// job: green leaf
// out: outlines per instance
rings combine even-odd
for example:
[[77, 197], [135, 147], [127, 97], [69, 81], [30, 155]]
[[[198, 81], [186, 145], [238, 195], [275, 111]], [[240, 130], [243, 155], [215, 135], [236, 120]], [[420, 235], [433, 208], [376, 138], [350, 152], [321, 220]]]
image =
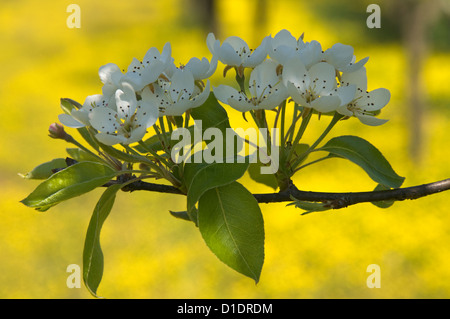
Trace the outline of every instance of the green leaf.
[[71, 111], [74, 109], [79, 109], [83, 106], [81, 104], [69, 98], [61, 98], [60, 101], [60, 105], [63, 111], [67, 114], [71, 114]]
[[24, 205], [43, 211], [61, 202], [81, 195], [101, 186], [116, 176], [117, 173], [111, 167], [94, 162], [81, 162], [68, 167], [54, 174], [49, 178], [40, 184], [28, 197], [21, 201]]
[[345, 158], [358, 165], [376, 182], [390, 188], [397, 188], [401, 186], [404, 180], [404, 177], [399, 176], [393, 169], [390, 164], [382, 154], [380, 151], [367, 141], [357, 136], [341, 136], [332, 139], [329, 141], [322, 147], [316, 150], [326, 151], [331, 154]]
[[195, 205], [204, 192], [212, 188], [225, 185], [233, 182], [242, 177], [246, 171], [249, 165], [248, 161], [247, 163], [213, 163], [209, 164], [205, 163], [198, 164], [194, 163], [186, 163], [184, 167], [184, 180], [187, 186], [188, 191], [187, 194], [187, 207], [189, 213], [195, 206]]
[[93, 212], [87, 231], [83, 253], [83, 279], [87, 288], [93, 296], [98, 297], [97, 290], [103, 276], [104, 262], [103, 254], [100, 243], [100, 233], [103, 225], [106, 219], [109, 215], [114, 203], [117, 193], [123, 185], [121, 184], [116, 184], [107, 188], [99, 200]]
[[248, 171], [250, 178], [254, 180], [254, 181], [265, 185], [274, 189], [275, 190], [278, 188], [278, 184], [277, 179], [274, 174], [261, 174], [261, 167], [265, 165], [260, 162], [256, 162], [258, 163], [250, 163], [249, 168], [248, 166]]
[[[381, 208], [385, 209], [391, 207], [395, 202], [395, 200], [384, 200], [382, 201], [370, 202], [374, 205], [380, 208]], [[379, 184], [375, 187], [374, 191], [376, 191], [389, 190], [390, 188], [380, 184]]]
[[225, 132], [226, 128], [231, 128], [229, 121], [228, 115], [225, 110], [219, 103], [211, 91], [210, 95], [204, 104], [191, 110], [191, 116], [196, 120], [202, 120], [202, 131], [212, 127], [219, 128], [223, 132]]
[[287, 205], [288, 206], [295, 205], [296, 208], [299, 208], [305, 211], [302, 215], [308, 214], [314, 212], [319, 212], [329, 210], [332, 208], [328, 206], [327, 207], [326, 203], [315, 202], [311, 202], [296, 200], [293, 201], [293, 202]]
[[175, 124], [178, 128], [183, 127], [184, 121], [184, 120], [182, 116], [175, 116], [173, 117]]
[[202, 195], [199, 202], [198, 217], [198, 226], [202, 236], [210, 250], [223, 262], [233, 269], [253, 279], [258, 283], [264, 260], [264, 223], [260, 208], [254, 196], [243, 186], [236, 181], [227, 185], [211, 189]]
[[99, 146], [101, 147], [104, 152], [116, 159], [124, 161], [130, 163], [147, 163], [152, 161], [148, 160], [145, 156], [136, 155], [123, 152], [117, 149], [112, 146], [102, 144], [102, 143], [98, 142]]
[[[162, 144], [158, 135], [155, 135], [145, 140], [146, 147], [156, 152], [164, 150]], [[172, 147], [178, 143], [178, 140], [173, 140], [171, 139], [172, 133], [168, 132], [164, 133], [160, 133], [161, 137], [166, 136], [167, 140], [168, 140], [171, 147]], [[147, 152], [146, 148], [140, 145], [138, 145], [134, 147], [138, 152], [143, 153], [147, 153]], [[194, 131], [194, 126], [191, 126], [186, 129], [191, 133], [191, 138], [193, 137]]]
[[[219, 186], [225, 185], [234, 181], [243, 176], [249, 165], [247, 159], [245, 163], [213, 163], [209, 164], [205, 163], [185, 163], [183, 173], [183, 179], [188, 191], [187, 195], [188, 205], [188, 213], [192, 210], [202, 194], [209, 189]], [[227, 113], [217, 100], [212, 92], [204, 104], [191, 110], [191, 116], [196, 120], [202, 120], [202, 133], [209, 128], [218, 128], [223, 134], [223, 155], [226, 156], [226, 135], [227, 129], [231, 129]], [[238, 154], [236, 147], [234, 154]]]
[[53, 170], [58, 169], [62, 169], [67, 167], [66, 160], [63, 158], [57, 158], [47, 162], [43, 163], [34, 168], [33, 170], [28, 173], [24, 175], [22, 174], [18, 174], [22, 177], [28, 179], [38, 179], [42, 180], [48, 178], [54, 174]]
[[[226, 111], [220, 104], [217, 100], [212, 91], [210, 95], [204, 104], [199, 107], [195, 108], [191, 110], [191, 116], [197, 121], [201, 120], [202, 130], [202, 135], [208, 128], [218, 128], [222, 133], [223, 142], [222, 143], [223, 147], [223, 151], [224, 157], [227, 151], [226, 142], [226, 134], [233, 134], [236, 136], [233, 138], [241, 139], [231, 128], [229, 121], [228, 115]], [[234, 154], [238, 154], [242, 148], [238, 148], [237, 142], [234, 147]]]
[[[82, 105], [76, 101], [73, 100], [69, 98], [61, 98], [60, 101], [60, 105], [62, 109], [65, 113], [70, 115], [72, 111], [73, 110], [82, 108]], [[89, 145], [96, 150], [99, 151], [99, 147], [96, 142], [92, 137], [89, 131], [86, 127], [82, 127], [77, 129], [78, 132]]]
[[194, 222], [195, 225], [198, 226], [197, 217], [197, 211], [198, 210], [194, 209], [190, 212], [184, 211], [176, 211], [178, 212], [173, 211], [169, 211], [171, 215], [175, 217], [175, 218], [182, 219], [188, 221]]
[[78, 162], [87, 161], [97, 162], [101, 162], [100, 159], [92, 154], [85, 151], [79, 148], [67, 148], [66, 150], [70, 157], [74, 159]]
[[79, 133], [83, 138], [91, 147], [97, 151], [99, 151], [99, 144], [97, 140], [93, 138], [93, 137], [90, 132], [86, 127], [82, 127], [77, 129]]

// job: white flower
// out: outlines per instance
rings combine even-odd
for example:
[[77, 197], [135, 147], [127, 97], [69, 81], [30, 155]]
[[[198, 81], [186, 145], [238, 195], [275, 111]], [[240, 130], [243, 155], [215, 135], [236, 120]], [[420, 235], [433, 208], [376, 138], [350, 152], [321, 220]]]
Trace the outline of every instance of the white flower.
[[275, 37], [270, 39], [269, 49], [268, 50], [269, 56], [278, 62], [283, 65], [296, 56], [300, 58], [303, 63], [307, 68], [319, 62], [323, 59], [323, 54], [321, 44], [314, 40], [310, 42], [303, 42], [303, 34], [297, 39], [291, 35], [291, 33], [287, 30], [282, 30], [276, 34]]
[[255, 50], [251, 50], [246, 42], [239, 37], [235, 36], [228, 37], [221, 45], [219, 40], [216, 39], [213, 33], [209, 33], [207, 37], [207, 45], [211, 53], [220, 61], [226, 65], [231, 67], [242, 68], [248, 67], [253, 68], [260, 64], [267, 56], [267, 46], [270, 40], [270, 37], [265, 37], [260, 45]]
[[208, 97], [210, 92], [210, 85], [208, 80], [202, 92], [195, 82], [194, 77], [190, 71], [185, 69], [176, 69], [170, 79], [160, 79], [152, 85], [152, 92], [150, 91], [142, 95], [142, 100], [154, 105], [159, 109], [159, 116], [180, 116], [188, 110], [202, 105]]
[[122, 88], [122, 84], [125, 79], [125, 76], [117, 65], [112, 63], [109, 63], [99, 68], [99, 77], [103, 84], [102, 91], [103, 94], [92, 95], [87, 97], [83, 105], [79, 110], [73, 109], [70, 114], [62, 114], [58, 116], [61, 123], [68, 127], [77, 128], [83, 127], [89, 125], [89, 114], [95, 107], [107, 107], [115, 109], [115, 93], [117, 89]]
[[181, 65], [177, 68], [174, 63], [166, 69], [166, 74], [170, 77], [172, 77], [174, 73], [177, 69], [181, 69], [188, 70], [192, 73], [195, 81], [201, 81], [206, 79], [210, 77], [216, 70], [218, 62], [217, 57], [213, 56], [210, 62], [204, 56], [201, 60], [196, 57], [191, 58], [186, 65]]
[[367, 79], [365, 66], [356, 71], [348, 73], [343, 73], [341, 79], [341, 87], [345, 87], [350, 85], [354, 85], [357, 87], [355, 96], [350, 102], [338, 108], [337, 110], [340, 114], [348, 116], [355, 116], [364, 124], [372, 126], [380, 125], [386, 123], [388, 120], [376, 118], [375, 114], [389, 102], [390, 98], [390, 91], [384, 88], [379, 88], [372, 91], [367, 91]]
[[75, 128], [79, 128], [90, 125], [89, 120], [89, 114], [96, 108], [104, 107], [111, 108], [115, 108], [115, 100], [112, 106], [109, 103], [111, 98], [107, 98], [99, 93], [95, 95], [91, 95], [86, 98], [83, 106], [79, 109], [73, 109], [70, 114], [60, 114], [58, 117], [62, 124], [68, 127]]
[[[123, 89], [119, 89], [115, 92], [116, 106], [116, 110], [106, 107], [98, 107], [92, 110], [89, 114], [90, 125], [100, 132], [95, 137], [102, 143], [108, 145], [114, 145], [119, 143], [128, 144], [137, 142], [143, 138], [148, 127], [152, 126], [156, 121], [158, 117], [158, 111], [156, 106], [147, 103], [143, 100], [137, 101], [135, 91], [129, 83], [123, 83]], [[141, 94], [145, 94], [149, 89], [148, 87], [143, 90]]]
[[254, 109], [272, 109], [276, 107], [288, 97], [287, 91], [281, 80], [280, 76], [277, 75], [277, 63], [272, 60], [266, 60], [255, 68], [251, 73], [249, 81], [249, 88], [250, 98], [243, 92], [226, 85], [220, 85], [217, 87], [213, 87], [213, 91], [216, 98], [223, 103], [227, 104], [241, 112], [245, 112]]
[[305, 44], [298, 52], [300, 59], [303, 63], [308, 70], [311, 66], [320, 62], [323, 60], [323, 53], [321, 44], [317, 41], [314, 40], [310, 42], [306, 42]]
[[140, 91], [147, 85], [156, 81], [161, 74], [169, 67], [173, 60], [171, 56], [171, 47], [170, 43], [166, 43], [160, 55], [159, 50], [153, 47], [148, 50], [143, 59], [142, 62], [135, 58], [133, 60], [129, 66], [126, 73], [126, 81], [131, 83], [135, 91]]
[[268, 53], [271, 58], [281, 64], [283, 64], [296, 55], [300, 49], [304, 47], [305, 43], [303, 41], [303, 33], [297, 40], [288, 30], [284, 29], [277, 33], [274, 37], [270, 39], [270, 42], [268, 46]]
[[365, 65], [369, 58], [370, 57], [366, 57], [355, 63], [356, 58], [353, 54], [354, 50], [352, 46], [346, 45], [339, 43], [335, 43], [331, 48], [327, 49], [324, 53], [324, 60], [335, 67], [338, 71], [345, 72], [354, 72], [358, 70]]
[[99, 68], [99, 76], [103, 84], [102, 91], [103, 95], [108, 102], [111, 107], [114, 107], [115, 101], [115, 94], [116, 90], [122, 88], [122, 83], [126, 80], [125, 76], [117, 65], [113, 63], [109, 63]]
[[294, 57], [284, 65], [282, 75], [283, 81], [287, 88], [289, 94], [296, 103], [303, 106], [313, 108], [318, 111], [324, 113], [334, 111], [340, 106], [346, 104], [352, 100], [355, 94], [356, 87], [352, 85], [337, 88], [335, 68], [328, 63], [322, 62], [315, 64], [308, 70], [299, 57]]
[[213, 56], [210, 62], [205, 58], [199, 59], [195, 57], [190, 59], [189, 61], [184, 67], [185, 70], [189, 70], [192, 74], [195, 80], [198, 81], [206, 79], [210, 77], [215, 71], [217, 67], [218, 61], [217, 57]]

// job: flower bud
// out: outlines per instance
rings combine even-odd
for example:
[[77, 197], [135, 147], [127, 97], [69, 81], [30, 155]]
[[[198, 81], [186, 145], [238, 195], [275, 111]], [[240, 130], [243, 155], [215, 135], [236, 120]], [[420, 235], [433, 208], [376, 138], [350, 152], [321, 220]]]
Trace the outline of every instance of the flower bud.
[[66, 139], [68, 135], [65, 131], [63, 126], [61, 124], [57, 123], [54, 123], [50, 125], [49, 130], [49, 136], [52, 138], [57, 139], [61, 139], [65, 140]]

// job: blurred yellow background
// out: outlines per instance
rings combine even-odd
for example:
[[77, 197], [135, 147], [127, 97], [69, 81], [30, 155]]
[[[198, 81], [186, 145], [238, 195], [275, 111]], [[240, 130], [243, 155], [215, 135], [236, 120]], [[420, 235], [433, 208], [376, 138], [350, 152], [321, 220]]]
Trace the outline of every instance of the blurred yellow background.
[[[325, 49], [337, 42], [353, 45], [357, 59], [370, 56], [367, 68], [370, 89], [385, 87], [391, 91], [392, 99], [380, 116], [391, 120], [381, 127], [366, 127], [353, 118], [337, 126], [329, 137], [345, 134], [358, 135], [370, 141], [386, 156], [399, 175], [407, 177], [403, 186], [412, 186], [450, 177], [450, 153], [448, 132], [450, 128], [450, 53], [445, 26], [426, 33], [430, 38], [435, 30], [444, 30], [444, 36], [432, 38], [441, 47], [429, 46], [421, 79], [427, 94], [424, 112], [424, 130], [421, 161], [413, 161], [408, 150], [411, 144], [407, 51], [402, 41], [394, 37], [399, 31], [385, 22], [394, 9], [381, 5], [382, 29], [367, 29], [366, 22], [368, 1], [360, 1], [349, 12], [346, 5], [334, 13], [328, 2], [287, 1], [257, 1], [217, 0], [213, 23], [202, 14], [205, 1], [172, 0], [166, 1], [76, 1], [81, 9], [81, 28], [69, 29], [66, 24], [68, 1], [20, 1], [2, 0], [0, 12], [0, 61], [3, 74], [0, 78], [2, 143], [0, 157], [0, 298], [91, 298], [85, 287], [69, 289], [66, 285], [68, 264], [81, 264], [85, 232], [93, 209], [102, 191], [98, 190], [40, 213], [19, 204], [39, 183], [21, 179], [17, 174], [27, 172], [37, 165], [57, 157], [65, 157], [66, 142], [48, 138], [47, 130], [61, 112], [59, 98], [69, 97], [82, 103], [87, 95], [102, 93], [97, 71], [100, 66], [112, 62], [125, 69], [134, 57], [140, 59], [151, 46], [161, 49], [165, 42], [171, 42], [175, 64], [185, 63], [193, 56], [211, 58], [205, 42], [207, 33], [213, 29], [221, 41], [232, 34], [242, 37], [254, 48], [265, 36], [286, 28], [296, 37], [305, 32], [305, 41], [318, 40]], [[105, 259], [104, 277], [98, 291], [99, 295], [113, 298], [450, 298], [450, 193], [443, 193], [414, 201], [399, 202], [386, 211], [369, 204], [360, 204], [346, 209], [300, 216], [300, 210], [280, 204], [262, 205], [266, 231], [266, 257], [259, 285], [224, 265], [209, 251], [193, 224], [172, 218], [168, 210], [185, 210], [185, 197], [144, 192], [119, 193], [115, 206], [102, 231], [101, 241]], [[375, 185], [361, 169], [345, 161], [336, 159], [309, 167], [296, 176], [295, 182], [299, 189], [321, 191], [361, 191], [374, 189]], [[370, 263], [381, 266], [381, 288], [366, 287], [367, 267]], [[314, 119], [305, 137], [311, 140], [328, 122]], [[245, 176], [242, 181], [252, 192], [271, 192], [268, 188], [254, 184]], [[242, 122], [240, 114], [227, 107], [234, 127]], [[211, 80], [214, 86], [220, 83], [223, 64]]]

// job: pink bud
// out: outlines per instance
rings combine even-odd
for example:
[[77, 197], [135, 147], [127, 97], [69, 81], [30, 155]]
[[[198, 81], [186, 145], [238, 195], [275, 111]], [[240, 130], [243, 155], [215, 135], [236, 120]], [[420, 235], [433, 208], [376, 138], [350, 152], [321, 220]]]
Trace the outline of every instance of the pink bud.
[[60, 139], [66, 139], [67, 135], [67, 134], [64, 129], [64, 128], [61, 124], [57, 123], [54, 123], [49, 126], [49, 135], [51, 138]]

